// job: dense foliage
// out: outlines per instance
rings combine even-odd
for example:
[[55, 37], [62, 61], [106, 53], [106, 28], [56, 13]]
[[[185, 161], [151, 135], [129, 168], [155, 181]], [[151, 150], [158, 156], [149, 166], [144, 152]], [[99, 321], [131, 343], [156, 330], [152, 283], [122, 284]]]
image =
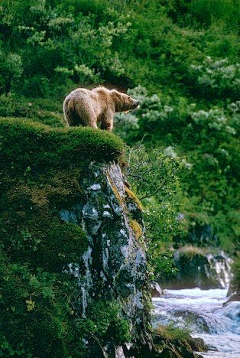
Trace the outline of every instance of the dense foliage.
[[[120, 116], [124, 119], [117, 121], [117, 133], [122, 128], [122, 133], [129, 143], [139, 140], [146, 145], [148, 151], [152, 153], [152, 147], [154, 146], [164, 153], [166, 157], [181, 161], [181, 170], [178, 170], [182, 190], [176, 199], [178, 203], [179, 217], [189, 229], [198, 225], [211, 225], [221, 242], [222, 247], [230, 250], [237, 241], [239, 236], [238, 211], [239, 175], [238, 171], [239, 155], [239, 140], [237, 134], [239, 130], [239, 116], [240, 112], [239, 101], [231, 102], [225, 109], [219, 106], [215, 106], [209, 109], [200, 106], [195, 102], [191, 102], [187, 99], [181, 98], [177, 102], [167, 97], [147, 96], [145, 89], [139, 88], [134, 90], [136, 96], [141, 90], [142, 105], [135, 115]], [[158, 173], [169, 180], [169, 176], [163, 173], [158, 168]], [[157, 195], [163, 198], [165, 193], [161, 192]], [[131, 131], [123, 127], [131, 127]], [[170, 192], [166, 187], [164, 190]], [[154, 195], [154, 188], [151, 193]]]
[[143, 217], [146, 228], [146, 236], [148, 240], [148, 251], [149, 261], [154, 273], [155, 277], [162, 278], [174, 273], [174, 268], [171, 260], [172, 256], [170, 250], [172, 243], [172, 237], [179, 234], [184, 229], [179, 220], [176, 220], [176, 214], [178, 209], [177, 200], [177, 195], [179, 192], [179, 182], [176, 174], [182, 164], [179, 159], [170, 158], [163, 154], [161, 149], [156, 149], [150, 152], [146, 151], [143, 145], [138, 145], [129, 148], [127, 155], [128, 165], [126, 172], [129, 181], [137, 193], [143, 207]]
[[[140, 84], [158, 92], [160, 88], [166, 92], [193, 95], [198, 95], [199, 86], [209, 72], [205, 68], [201, 69], [207, 56], [213, 57], [213, 61], [224, 57], [223, 64], [221, 60], [213, 79], [221, 82], [220, 78], [224, 71], [227, 76], [230, 69], [230, 79], [239, 69], [235, 62], [239, 52], [239, 41], [237, 41], [237, 27], [239, 19], [239, 9], [236, 5], [237, 0], [222, 0], [208, 5], [206, 0], [184, 1], [121, 1], [93, 0], [89, 1], [79, 0], [54, 0], [14, 1], [2, 0], [0, 11], [0, 89], [1, 93], [17, 90], [28, 96], [48, 96], [52, 93], [59, 95], [67, 85], [72, 86], [73, 82], [82, 84], [95, 83], [106, 81], [124, 86], [132, 86]], [[237, 87], [234, 79], [231, 84], [227, 83], [218, 91], [220, 95], [224, 95], [229, 86]], [[212, 82], [205, 85], [211, 87]]]
[[[81, 338], [88, 331], [93, 339], [101, 340], [107, 333], [111, 316], [107, 315], [103, 327], [99, 325], [97, 311], [93, 308], [92, 319], [77, 326], [71, 306], [75, 288], [71, 278], [59, 275], [57, 268], [72, 252], [72, 247], [62, 247], [62, 251], [54, 253], [55, 237], [60, 234], [59, 223], [48, 203], [54, 199], [56, 205], [67, 200], [75, 200], [76, 180], [67, 181], [69, 168], [78, 172], [78, 163], [73, 169], [69, 163], [81, 159], [113, 160], [120, 157], [124, 144], [115, 136], [86, 129], [65, 130], [62, 120], [62, 100], [69, 91], [77, 87], [103, 84], [124, 90], [131, 88], [128, 92], [142, 101], [139, 111], [117, 116], [115, 130], [131, 147], [127, 156], [130, 165], [127, 169], [128, 178], [143, 203], [153, 267], [158, 277], [174, 270], [170, 260], [172, 243], [178, 246], [196, 236], [195, 245], [219, 245], [231, 253], [239, 247], [239, 138], [240, 101], [239, 28], [240, 11], [239, 0], [173, 0], [169, 1], [101, 0], [2, 0], [0, 6], [0, 114], [1, 118], [0, 149], [1, 168], [6, 167], [0, 178], [2, 196], [0, 209], [3, 219], [0, 224], [2, 258], [1, 267], [3, 317], [5, 336], [1, 335], [3, 356], [37, 356], [51, 356], [54, 350], [56, 357], [80, 356]], [[107, 303], [104, 308], [99, 301], [100, 312], [112, 312], [114, 323], [120, 322], [116, 335], [116, 342], [128, 336], [126, 323], [118, 319], [118, 308]], [[77, 228], [66, 225], [60, 236], [62, 243], [69, 234], [78, 255], [80, 249], [74, 239]], [[199, 240], [201, 228], [207, 225], [211, 227], [212, 237], [206, 242]], [[239, 287], [238, 258], [234, 266], [235, 285]], [[41, 212], [38, 222], [33, 220], [31, 207]], [[37, 329], [41, 330], [43, 349], [33, 337], [38, 337]], [[40, 224], [41, 217], [46, 223], [44, 230]], [[41, 261], [42, 254], [46, 250], [46, 259]], [[20, 322], [23, 330], [17, 332]]]

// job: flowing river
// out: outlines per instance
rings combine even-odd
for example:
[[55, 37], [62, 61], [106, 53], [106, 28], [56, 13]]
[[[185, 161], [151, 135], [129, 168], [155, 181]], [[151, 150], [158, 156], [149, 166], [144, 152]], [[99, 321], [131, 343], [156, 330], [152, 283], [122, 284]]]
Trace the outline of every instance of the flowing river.
[[223, 304], [226, 300], [227, 289], [215, 289], [203, 290], [197, 288], [193, 289], [167, 290], [167, 293], [159, 298], [153, 298], [154, 309], [153, 314], [153, 326], [172, 324], [189, 330], [192, 336], [197, 337], [202, 337], [209, 348], [209, 351], [205, 353], [200, 353], [202, 356], [210, 358], [240, 358], [240, 302], [231, 302], [223, 306]]

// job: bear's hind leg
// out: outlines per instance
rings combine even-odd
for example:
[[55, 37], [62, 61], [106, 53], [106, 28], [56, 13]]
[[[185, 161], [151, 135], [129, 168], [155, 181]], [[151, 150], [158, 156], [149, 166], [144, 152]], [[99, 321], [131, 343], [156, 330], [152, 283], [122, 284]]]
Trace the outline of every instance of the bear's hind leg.
[[98, 128], [97, 125], [97, 118], [95, 113], [93, 109], [83, 105], [79, 104], [77, 104], [76, 109], [77, 115], [78, 113], [79, 118], [81, 118], [81, 124], [84, 126], [89, 126], [96, 129]]

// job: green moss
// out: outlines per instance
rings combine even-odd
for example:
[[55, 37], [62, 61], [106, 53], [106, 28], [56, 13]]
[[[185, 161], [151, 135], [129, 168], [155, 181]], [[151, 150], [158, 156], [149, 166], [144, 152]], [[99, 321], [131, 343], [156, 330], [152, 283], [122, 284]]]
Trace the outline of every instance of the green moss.
[[122, 140], [116, 136], [106, 131], [96, 130], [92, 128], [69, 128], [62, 129], [58, 128], [54, 128], [36, 123], [29, 123], [22, 120], [0, 118], [0, 144], [1, 152], [0, 157], [1, 163], [7, 167], [9, 171], [17, 171], [22, 175], [29, 175], [34, 172], [34, 176], [37, 172], [46, 171], [55, 168], [79, 167], [84, 160], [86, 164], [90, 161], [107, 162], [115, 160], [122, 154], [124, 146]]
[[0, 145], [1, 149], [0, 156], [1, 165], [0, 174], [1, 181], [0, 210], [1, 215], [0, 230], [4, 246], [13, 261], [26, 262], [32, 267], [40, 266], [48, 270], [61, 270], [63, 265], [80, 258], [86, 248], [87, 242], [85, 235], [79, 226], [59, 221], [59, 210], [69, 208], [76, 203], [80, 204], [83, 200], [83, 192], [80, 187], [79, 180], [82, 170], [86, 168], [91, 160], [102, 161], [108, 161], [116, 159], [122, 154], [123, 144], [120, 139], [110, 133], [90, 128], [57, 129], [36, 123], [27, 123], [22, 120], [10, 119], [0, 119]]
[[83, 169], [93, 160], [106, 161], [114, 160], [122, 153], [123, 143], [115, 136], [104, 131], [97, 131], [91, 128], [54, 129], [44, 125], [13, 119], [0, 119], [0, 143], [1, 151], [0, 155], [1, 165], [0, 175], [1, 181], [0, 210], [1, 214], [0, 233], [3, 239], [4, 246], [9, 253], [12, 259], [21, 262], [27, 262], [34, 267], [41, 266], [48, 270], [61, 269], [62, 265], [73, 261], [80, 257], [86, 248], [86, 240], [85, 235], [79, 226], [59, 221], [59, 210], [70, 207], [76, 203], [81, 203], [83, 199], [83, 193], [79, 184], [79, 178]]

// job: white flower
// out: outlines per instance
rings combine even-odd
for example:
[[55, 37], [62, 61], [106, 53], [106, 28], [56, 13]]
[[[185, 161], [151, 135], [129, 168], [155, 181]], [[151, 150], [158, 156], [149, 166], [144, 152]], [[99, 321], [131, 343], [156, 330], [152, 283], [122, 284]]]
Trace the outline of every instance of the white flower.
[[169, 146], [164, 149], [164, 154], [169, 157], [174, 158], [178, 157], [177, 156], [177, 153], [175, 152], [173, 147], [171, 146]]

